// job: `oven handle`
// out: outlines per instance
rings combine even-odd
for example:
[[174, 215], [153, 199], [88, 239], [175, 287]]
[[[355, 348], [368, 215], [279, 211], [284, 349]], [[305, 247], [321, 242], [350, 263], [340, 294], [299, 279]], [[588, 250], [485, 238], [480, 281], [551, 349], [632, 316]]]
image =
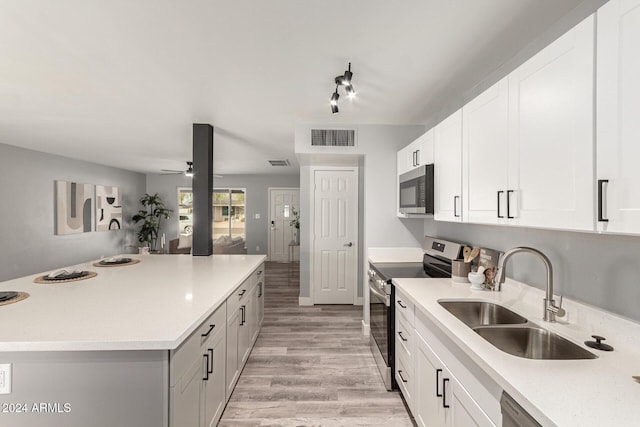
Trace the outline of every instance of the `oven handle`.
[[384, 300], [386, 306], [390, 306], [390, 300], [389, 296], [382, 293], [379, 290], [372, 286], [372, 281], [369, 281], [369, 290], [377, 296]]

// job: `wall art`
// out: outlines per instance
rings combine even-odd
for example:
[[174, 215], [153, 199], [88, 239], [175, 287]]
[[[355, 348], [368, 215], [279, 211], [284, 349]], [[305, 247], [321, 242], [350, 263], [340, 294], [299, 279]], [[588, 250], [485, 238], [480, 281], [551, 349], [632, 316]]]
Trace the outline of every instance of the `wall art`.
[[61, 235], [88, 232], [92, 231], [94, 223], [93, 206], [93, 185], [63, 181], [56, 181], [55, 185], [56, 191], [56, 234]]
[[120, 199], [119, 188], [114, 186], [108, 186], [96, 185], [95, 189], [96, 191], [96, 231], [118, 230], [122, 228], [122, 207]]

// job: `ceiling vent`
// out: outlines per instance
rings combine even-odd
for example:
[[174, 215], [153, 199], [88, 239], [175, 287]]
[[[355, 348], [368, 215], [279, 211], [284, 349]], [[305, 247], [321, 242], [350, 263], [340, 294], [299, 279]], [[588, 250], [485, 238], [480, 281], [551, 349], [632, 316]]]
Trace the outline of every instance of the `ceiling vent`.
[[290, 165], [289, 161], [285, 159], [286, 160], [268, 160], [269, 163], [273, 166], [288, 166]]
[[312, 146], [334, 146], [355, 147], [355, 130], [339, 129], [311, 129], [311, 138]]

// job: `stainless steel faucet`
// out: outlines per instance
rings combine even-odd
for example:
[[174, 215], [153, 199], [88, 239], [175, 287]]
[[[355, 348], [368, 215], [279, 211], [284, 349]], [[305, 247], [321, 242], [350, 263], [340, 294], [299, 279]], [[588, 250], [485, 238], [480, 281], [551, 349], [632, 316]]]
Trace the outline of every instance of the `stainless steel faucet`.
[[559, 306], [555, 305], [553, 290], [553, 274], [551, 262], [546, 255], [536, 249], [528, 247], [517, 247], [507, 251], [501, 256], [499, 260], [495, 279], [496, 285], [495, 290], [500, 291], [502, 285], [505, 281], [505, 266], [508, 259], [513, 255], [520, 252], [530, 253], [536, 255], [544, 264], [546, 268], [547, 277], [546, 294], [544, 301], [543, 312], [543, 320], [549, 322], [556, 322], [556, 316], [562, 317], [566, 314], [565, 310], [561, 308], [562, 304], [562, 296], [560, 296]]

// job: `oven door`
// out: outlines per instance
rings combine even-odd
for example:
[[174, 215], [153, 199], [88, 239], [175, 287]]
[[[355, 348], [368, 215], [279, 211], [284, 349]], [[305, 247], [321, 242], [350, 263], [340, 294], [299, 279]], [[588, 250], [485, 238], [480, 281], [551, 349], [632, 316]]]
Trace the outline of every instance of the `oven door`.
[[379, 292], [370, 281], [369, 285], [370, 301], [370, 317], [371, 333], [387, 366], [389, 366], [388, 354], [389, 350], [388, 346], [389, 336], [389, 320], [390, 297]]
[[392, 378], [393, 360], [393, 347], [391, 341], [393, 334], [392, 330], [394, 321], [392, 313], [391, 296], [380, 293], [370, 278], [369, 283], [369, 295], [370, 321], [371, 335], [370, 342], [371, 350], [387, 390], [392, 390], [394, 386]]

